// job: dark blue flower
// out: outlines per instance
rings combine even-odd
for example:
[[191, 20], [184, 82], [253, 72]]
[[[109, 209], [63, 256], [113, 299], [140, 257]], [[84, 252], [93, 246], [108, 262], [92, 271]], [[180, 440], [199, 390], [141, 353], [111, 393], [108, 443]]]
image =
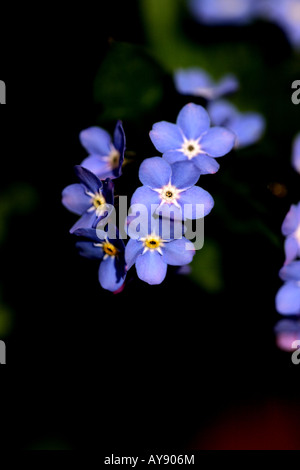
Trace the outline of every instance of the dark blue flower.
[[111, 239], [107, 236], [104, 238], [98, 239], [97, 230], [93, 229], [77, 229], [74, 234], [87, 240], [77, 242], [76, 245], [81, 256], [91, 259], [96, 259], [101, 261], [98, 276], [100, 284], [104, 289], [114, 292], [120, 289], [124, 283], [126, 275], [125, 259], [124, 254], [125, 247], [123, 242], [120, 238]]
[[80, 133], [80, 140], [82, 145], [89, 152], [89, 156], [80, 164], [95, 174], [99, 179], [103, 180], [107, 178], [113, 179], [117, 178], [121, 175], [126, 143], [125, 136], [121, 121], [118, 121], [114, 132], [113, 142], [110, 135], [103, 129], [99, 127], [91, 127], [85, 130]]
[[175, 85], [178, 92], [182, 94], [202, 97], [208, 100], [213, 100], [230, 93], [237, 91], [239, 84], [235, 76], [231, 75], [226, 75], [218, 82], [214, 82], [210, 75], [200, 68], [189, 68], [188, 70], [180, 69], [175, 72], [174, 77]]
[[279, 25], [285, 33], [287, 37], [290, 42], [296, 49], [300, 48], [300, 0], [261, 0], [260, 9], [261, 15], [267, 19]]
[[258, 5], [261, 0], [189, 0], [189, 6], [193, 14], [198, 21], [204, 24], [211, 25], [221, 25], [225, 24], [238, 25], [246, 24], [255, 17]]
[[285, 283], [279, 290], [276, 296], [276, 308], [279, 313], [285, 315], [300, 315], [300, 261], [295, 261], [283, 267], [279, 273], [281, 278]]
[[296, 172], [300, 173], [300, 132], [295, 138], [293, 143], [292, 158], [292, 165]]
[[287, 264], [291, 261], [300, 256], [300, 201], [297, 205], [292, 205], [289, 211], [284, 220], [282, 227], [282, 234], [286, 237], [285, 244], [285, 251], [286, 259], [285, 264]]
[[[141, 224], [139, 236], [135, 238], [131, 238], [128, 242], [125, 251], [125, 257], [128, 270], [135, 264], [138, 277], [145, 282], [151, 285], [156, 285], [162, 283], [166, 275], [168, 265], [177, 266], [181, 266], [189, 264], [192, 260], [195, 253], [194, 246], [190, 241], [183, 237], [176, 239], [164, 238], [164, 231], [161, 227], [161, 219], [150, 217], [147, 223]], [[131, 233], [129, 228], [129, 234]]]
[[265, 119], [258, 113], [252, 112], [240, 113], [234, 105], [224, 100], [220, 100], [215, 102], [210, 103], [208, 107], [208, 112], [211, 118], [213, 125], [226, 127], [236, 135], [235, 147], [240, 148], [254, 144], [260, 139], [265, 129]]
[[75, 171], [80, 181], [80, 184], [73, 184], [65, 188], [62, 193], [62, 204], [70, 211], [81, 216], [81, 217], [70, 230], [71, 233], [80, 228], [88, 228], [95, 227], [100, 220], [106, 216], [112, 211], [114, 199], [113, 194], [113, 182], [109, 179], [102, 182], [92, 173], [88, 170], [80, 166], [76, 166]]
[[[194, 186], [198, 179], [198, 174], [194, 170], [193, 166], [183, 162], [178, 162], [171, 165], [166, 161], [159, 157], [155, 157], [144, 160], [139, 169], [139, 179], [144, 185], [136, 190], [131, 201], [131, 205], [138, 204], [144, 204], [150, 210], [152, 205], [155, 209], [155, 213], [160, 213], [164, 214], [165, 207], [167, 216], [172, 211], [174, 218], [186, 218], [193, 219], [200, 218], [209, 214], [214, 205], [214, 201], [211, 195], [202, 188]], [[197, 205], [203, 205], [203, 213], [197, 212]]]
[[163, 153], [163, 158], [171, 164], [180, 161], [186, 161], [193, 165], [198, 174], [211, 174], [218, 171], [219, 165], [215, 158], [223, 156], [230, 152], [234, 146], [235, 140], [235, 135], [230, 131], [222, 127], [216, 127], [210, 128], [210, 118], [206, 110], [201, 106], [191, 103], [182, 108], [178, 116], [176, 125], [165, 121], [156, 123], [150, 133], [150, 137], [157, 150]]

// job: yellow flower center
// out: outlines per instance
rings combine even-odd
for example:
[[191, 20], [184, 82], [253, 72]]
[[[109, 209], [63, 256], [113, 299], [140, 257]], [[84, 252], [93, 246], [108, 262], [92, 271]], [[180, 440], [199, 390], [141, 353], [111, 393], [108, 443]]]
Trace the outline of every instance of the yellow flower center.
[[120, 155], [119, 151], [114, 148], [113, 147], [109, 156], [110, 166], [111, 164], [112, 169], [114, 169], [118, 168], [120, 159]]
[[101, 206], [106, 204], [105, 198], [99, 193], [100, 194], [96, 194], [93, 199], [93, 204], [95, 208], [96, 209], [97, 209]]
[[144, 249], [143, 254], [150, 250], [152, 251], [157, 250], [161, 255], [163, 254], [161, 250], [161, 249], [164, 245], [165, 240], [153, 233], [152, 234], [140, 239], [140, 241], [142, 241], [144, 245]]
[[107, 241], [103, 243], [102, 248], [105, 254], [109, 256], [113, 256], [113, 257], [117, 256], [118, 252], [118, 250], [114, 245]]

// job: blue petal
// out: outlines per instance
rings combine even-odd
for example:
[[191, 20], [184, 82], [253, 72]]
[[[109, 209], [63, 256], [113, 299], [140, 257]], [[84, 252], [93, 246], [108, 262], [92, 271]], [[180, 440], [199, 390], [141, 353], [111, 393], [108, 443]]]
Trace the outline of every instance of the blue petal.
[[168, 151], [176, 149], [181, 148], [183, 141], [183, 137], [178, 125], [163, 121], [154, 124], [152, 131], [150, 131], [150, 137], [156, 149], [163, 153]]
[[[80, 255], [87, 258], [92, 259], [102, 259], [103, 257], [103, 251], [101, 247], [95, 247], [94, 243], [92, 242], [86, 241], [76, 242], [76, 247], [78, 250]], [[98, 242], [100, 242], [99, 239]]]
[[83, 237], [92, 241], [95, 243], [99, 243], [105, 239], [101, 238], [100, 237], [99, 239], [97, 230], [94, 228], [80, 228], [73, 232], [74, 234], [75, 235], [79, 237]]
[[287, 264], [294, 260], [299, 255], [300, 257], [300, 245], [294, 237], [291, 236], [286, 238], [284, 247], [285, 249], [285, 254], [286, 258], [285, 260], [285, 264]]
[[113, 171], [109, 161], [105, 161], [101, 159], [104, 157], [94, 156], [96, 155], [91, 155], [82, 161], [81, 166], [90, 171], [94, 174], [101, 180], [108, 178], [114, 178]]
[[285, 315], [300, 315], [300, 285], [296, 282], [291, 281], [284, 284], [279, 290], [276, 296], [276, 308], [279, 313]]
[[70, 233], [74, 233], [77, 230], [81, 228], [92, 228], [97, 219], [96, 216], [95, 212], [90, 213], [86, 212], [73, 226], [70, 230]]
[[168, 151], [163, 154], [163, 159], [167, 161], [168, 163], [172, 164], [176, 162], [183, 161], [188, 161], [188, 158], [183, 152], [179, 151]]
[[122, 277], [118, 272], [116, 265], [116, 259], [110, 256], [101, 262], [98, 275], [100, 284], [103, 288], [112, 292], [116, 291], [124, 284], [125, 278], [125, 272]]
[[293, 143], [292, 160], [292, 165], [296, 172], [300, 173], [300, 132], [296, 137]]
[[[191, 219], [200, 218], [202, 217], [198, 215], [202, 213], [199, 207], [198, 212], [196, 205], [204, 205], [203, 212], [203, 217], [209, 214], [214, 206], [214, 200], [208, 192], [202, 188], [195, 186], [183, 192], [180, 196], [179, 202], [181, 206], [184, 210], [184, 216]], [[183, 207], [186, 205], [190, 205], [192, 207]]]
[[136, 268], [138, 277], [143, 281], [151, 285], [156, 285], [162, 283], [166, 276], [167, 270], [167, 264], [163, 261], [162, 257], [158, 252], [154, 251], [148, 251], [143, 255], [139, 256], [136, 261]]
[[291, 206], [290, 209], [285, 218], [282, 225], [282, 233], [285, 237], [291, 234], [296, 231], [297, 228], [300, 223], [300, 204], [299, 202], [298, 206], [294, 205]]
[[125, 250], [125, 258], [127, 266], [127, 270], [129, 270], [135, 263], [138, 256], [142, 253], [144, 248], [143, 243], [133, 239], [130, 239], [127, 244]]
[[234, 24], [240, 25], [248, 23], [254, 16], [256, 12], [255, 6], [256, 2], [253, 0], [236, 0], [233, 5], [229, 0], [189, 0], [189, 5], [192, 12], [195, 16], [197, 20], [205, 24], [211, 25]]
[[240, 148], [256, 143], [261, 137], [265, 129], [265, 120], [260, 114], [256, 113], [245, 113], [236, 118], [228, 124], [228, 128], [235, 133], [236, 137], [237, 137], [236, 146]]
[[146, 205], [147, 209], [151, 208], [151, 205], [159, 205], [161, 201], [158, 193], [154, 191], [150, 188], [146, 187], [142, 187], [138, 188], [134, 193], [131, 200], [131, 206], [135, 204], [141, 204]]
[[91, 205], [91, 198], [86, 194], [84, 186], [80, 184], [73, 184], [68, 186], [63, 190], [62, 195], [62, 204], [70, 211], [78, 215], [82, 215]]
[[279, 274], [282, 280], [287, 281], [298, 281], [300, 284], [300, 261], [295, 261], [285, 266], [281, 269]]
[[149, 186], [151, 188], [160, 188], [166, 185], [170, 182], [172, 172], [171, 167], [163, 158], [159, 157], [152, 157], [144, 160], [140, 166], [139, 173], [139, 179], [145, 186]]
[[100, 180], [93, 173], [86, 169], [78, 165], [76, 166], [75, 167], [75, 172], [81, 183], [85, 185], [87, 189], [93, 193], [93, 194], [99, 191], [99, 189], [102, 189], [102, 184]]
[[195, 253], [195, 249], [193, 244], [190, 241], [183, 237], [182, 239], [172, 241], [164, 244], [166, 245], [163, 248], [163, 261], [169, 265], [178, 266], [182, 266], [190, 263], [192, 260]]
[[239, 83], [237, 79], [234, 75], [228, 75], [223, 77], [215, 87], [215, 89], [213, 95], [213, 99], [216, 99], [220, 97], [234, 92], [238, 90], [239, 86]]
[[103, 185], [102, 190], [102, 194], [105, 199], [106, 203], [112, 205], [114, 204], [114, 183], [110, 180], [112, 179], [107, 178], [106, 180], [102, 182]]
[[111, 138], [109, 134], [103, 129], [99, 127], [91, 127], [84, 130], [79, 134], [80, 141], [83, 146], [88, 152], [89, 154], [103, 156], [108, 156], [110, 152], [111, 148]]
[[126, 139], [124, 130], [121, 121], [118, 121], [114, 132], [114, 145], [117, 151], [119, 152], [120, 156], [119, 164], [117, 168], [113, 170], [114, 179], [120, 176], [122, 172], [122, 165], [123, 165], [126, 146]]
[[222, 126], [227, 127], [227, 124], [231, 122], [236, 116], [240, 116], [238, 112], [234, 105], [225, 100], [220, 100], [218, 101], [214, 101], [209, 104], [208, 108], [208, 112], [211, 118], [212, 124], [215, 126]]
[[171, 184], [180, 189], [185, 189], [190, 187], [194, 185], [198, 182], [200, 175], [198, 170], [195, 166], [190, 164], [190, 162], [187, 161], [183, 162], [178, 162], [174, 163], [171, 167], [172, 171]]
[[223, 156], [230, 152], [233, 148], [235, 143], [236, 136], [230, 131], [224, 128], [220, 127], [213, 127], [201, 138], [200, 143], [201, 149], [207, 154], [215, 158]]
[[207, 98], [207, 93], [209, 94], [212, 86], [212, 82], [210, 77], [208, 73], [203, 70], [199, 68], [190, 68], [185, 70], [181, 69], [177, 70], [174, 75], [174, 79], [176, 88], [179, 93], [187, 95], [203, 96], [203, 97]]
[[205, 132], [209, 129], [210, 125], [210, 119], [208, 114], [206, 110], [201, 106], [197, 105], [193, 103], [190, 103], [183, 107], [178, 116], [177, 120], [177, 124], [180, 128], [187, 139], [197, 139]]
[[218, 162], [213, 158], [207, 155], [203, 154], [193, 158], [191, 161], [199, 171], [201, 176], [202, 175], [209, 174], [214, 174], [219, 170], [220, 166]]

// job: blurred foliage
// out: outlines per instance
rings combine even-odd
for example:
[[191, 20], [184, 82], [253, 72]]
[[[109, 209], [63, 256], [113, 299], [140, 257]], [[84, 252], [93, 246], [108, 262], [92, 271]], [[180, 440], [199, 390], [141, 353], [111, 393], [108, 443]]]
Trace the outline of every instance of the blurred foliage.
[[[5, 240], [8, 235], [9, 223], [12, 216], [21, 216], [27, 214], [36, 207], [38, 197], [34, 188], [25, 183], [16, 184], [15, 182], [0, 195], [0, 245], [4, 244]], [[6, 338], [10, 333], [14, 324], [14, 312], [3, 302], [1, 292], [0, 293], [0, 338]]]
[[0, 244], [3, 243], [7, 234], [9, 220], [12, 215], [25, 215], [35, 207], [37, 203], [38, 197], [36, 192], [34, 188], [25, 183], [11, 185], [4, 193], [0, 194]]
[[162, 71], [151, 57], [147, 55], [143, 48], [138, 46], [125, 43], [116, 43], [112, 42], [108, 53], [101, 65], [96, 77], [94, 93], [96, 102], [101, 104], [103, 108], [102, 120], [137, 120], [156, 106], [161, 99], [163, 94], [162, 83]]
[[206, 237], [203, 248], [199, 251], [197, 251], [195, 256], [191, 265], [192, 272], [191, 270], [190, 278], [195, 282], [203, 289], [210, 293], [216, 293], [221, 291], [224, 287], [223, 282], [221, 251], [219, 245], [214, 241]]

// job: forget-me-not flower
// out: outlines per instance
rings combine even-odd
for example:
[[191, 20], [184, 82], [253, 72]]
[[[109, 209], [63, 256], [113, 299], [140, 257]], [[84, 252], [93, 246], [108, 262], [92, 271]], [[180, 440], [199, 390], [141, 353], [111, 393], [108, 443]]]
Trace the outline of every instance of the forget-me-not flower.
[[125, 247], [123, 242], [120, 238], [111, 239], [107, 236], [102, 239], [98, 239], [97, 230], [93, 229], [79, 229], [74, 234], [85, 239], [76, 243], [80, 255], [87, 258], [101, 260], [98, 275], [100, 284], [104, 289], [115, 292], [121, 288], [124, 283], [126, 275], [125, 258], [124, 254]]
[[[156, 206], [155, 214], [162, 210], [163, 215], [163, 206], [166, 206], [168, 210], [173, 212], [174, 217], [179, 218], [187, 217], [193, 219], [208, 215], [214, 206], [214, 201], [211, 195], [206, 191], [200, 187], [194, 186], [198, 180], [198, 175], [192, 166], [182, 162], [170, 164], [165, 160], [160, 157], [154, 157], [143, 160], [139, 170], [139, 179], [144, 185], [136, 190], [132, 197], [131, 204], [145, 204], [150, 210], [151, 206]], [[203, 205], [203, 213], [197, 213], [197, 205]]]
[[[162, 283], [166, 276], [168, 265], [177, 266], [183, 266], [188, 264], [192, 261], [195, 251], [193, 244], [183, 236], [177, 239], [164, 238], [164, 229], [162, 229], [160, 218], [149, 217], [140, 227], [139, 235], [129, 240], [126, 246], [125, 253], [125, 258], [128, 270], [135, 264], [138, 277], [145, 282], [151, 285], [156, 285]], [[130, 229], [128, 234], [131, 236]]]
[[286, 216], [282, 225], [282, 234], [286, 237], [285, 244], [285, 251], [286, 259], [285, 264], [287, 264], [298, 257], [300, 257], [300, 202], [296, 205], [292, 205], [289, 211]]
[[240, 113], [234, 105], [225, 100], [219, 100], [209, 104], [208, 111], [213, 125], [226, 127], [236, 134], [235, 148], [240, 148], [254, 144], [261, 138], [266, 126], [265, 120], [261, 114], [253, 112]]
[[75, 171], [80, 181], [80, 184], [72, 184], [65, 188], [62, 193], [62, 204], [70, 211], [81, 216], [71, 229], [70, 232], [73, 233], [80, 228], [88, 228], [95, 227], [99, 221], [110, 213], [113, 207], [114, 198], [113, 193], [113, 182], [109, 179], [102, 181], [96, 176], [88, 170], [80, 166], [76, 166]]
[[285, 283], [279, 290], [276, 296], [276, 308], [279, 313], [285, 315], [300, 315], [300, 261], [294, 261], [289, 264], [285, 266], [281, 269], [279, 274], [281, 278]]
[[80, 165], [86, 168], [95, 174], [99, 179], [103, 180], [107, 178], [113, 179], [117, 178], [121, 175], [126, 143], [125, 136], [121, 121], [118, 121], [114, 132], [113, 141], [107, 131], [99, 127], [91, 127], [85, 130], [80, 133], [80, 140], [82, 145], [89, 153], [89, 155]]
[[191, 103], [182, 108], [178, 116], [176, 124], [163, 121], [156, 123], [150, 133], [150, 137], [157, 150], [163, 153], [163, 158], [171, 164], [180, 161], [188, 162], [194, 166], [198, 174], [211, 174], [217, 172], [220, 167], [215, 158], [223, 156], [230, 152], [234, 146], [235, 140], [235, 135], [227, 129], [222, 127], [214, 127], [210, 128], [210, 118], [206, 110], [201, 106]]
[[255, 16], [257, 11], [257, 4], [262, 0], [189, 0], [189, 7], [196, 20], [204, 24], [211, 25], [221, 25], [225, 24], [234, 25], [241, 25], [249, 23]]
[[296, 172], [300, 173], [300, 133], [298, 133], [294, 140], [293, 144], [292, 157], [292, 165]]
[[215, 100], [227, 94], [235, 92], [239, 87], [239, 83], [235, 76], [231, 75], [226, 75], [216, 83], [207, 72], [199, 68], [190, 68], [188, 69], [180, 69], [175, 72], [174, 77], [175, 86], [178, 92], [184, 95], [188, 95], [202, 97], [208, 100]]
[[296, 49], [300, 49], [300, 0], [260, 0], [260, 11], [262, 16], [271, 21], [279, 25], [282, 29], [290, 42]]

